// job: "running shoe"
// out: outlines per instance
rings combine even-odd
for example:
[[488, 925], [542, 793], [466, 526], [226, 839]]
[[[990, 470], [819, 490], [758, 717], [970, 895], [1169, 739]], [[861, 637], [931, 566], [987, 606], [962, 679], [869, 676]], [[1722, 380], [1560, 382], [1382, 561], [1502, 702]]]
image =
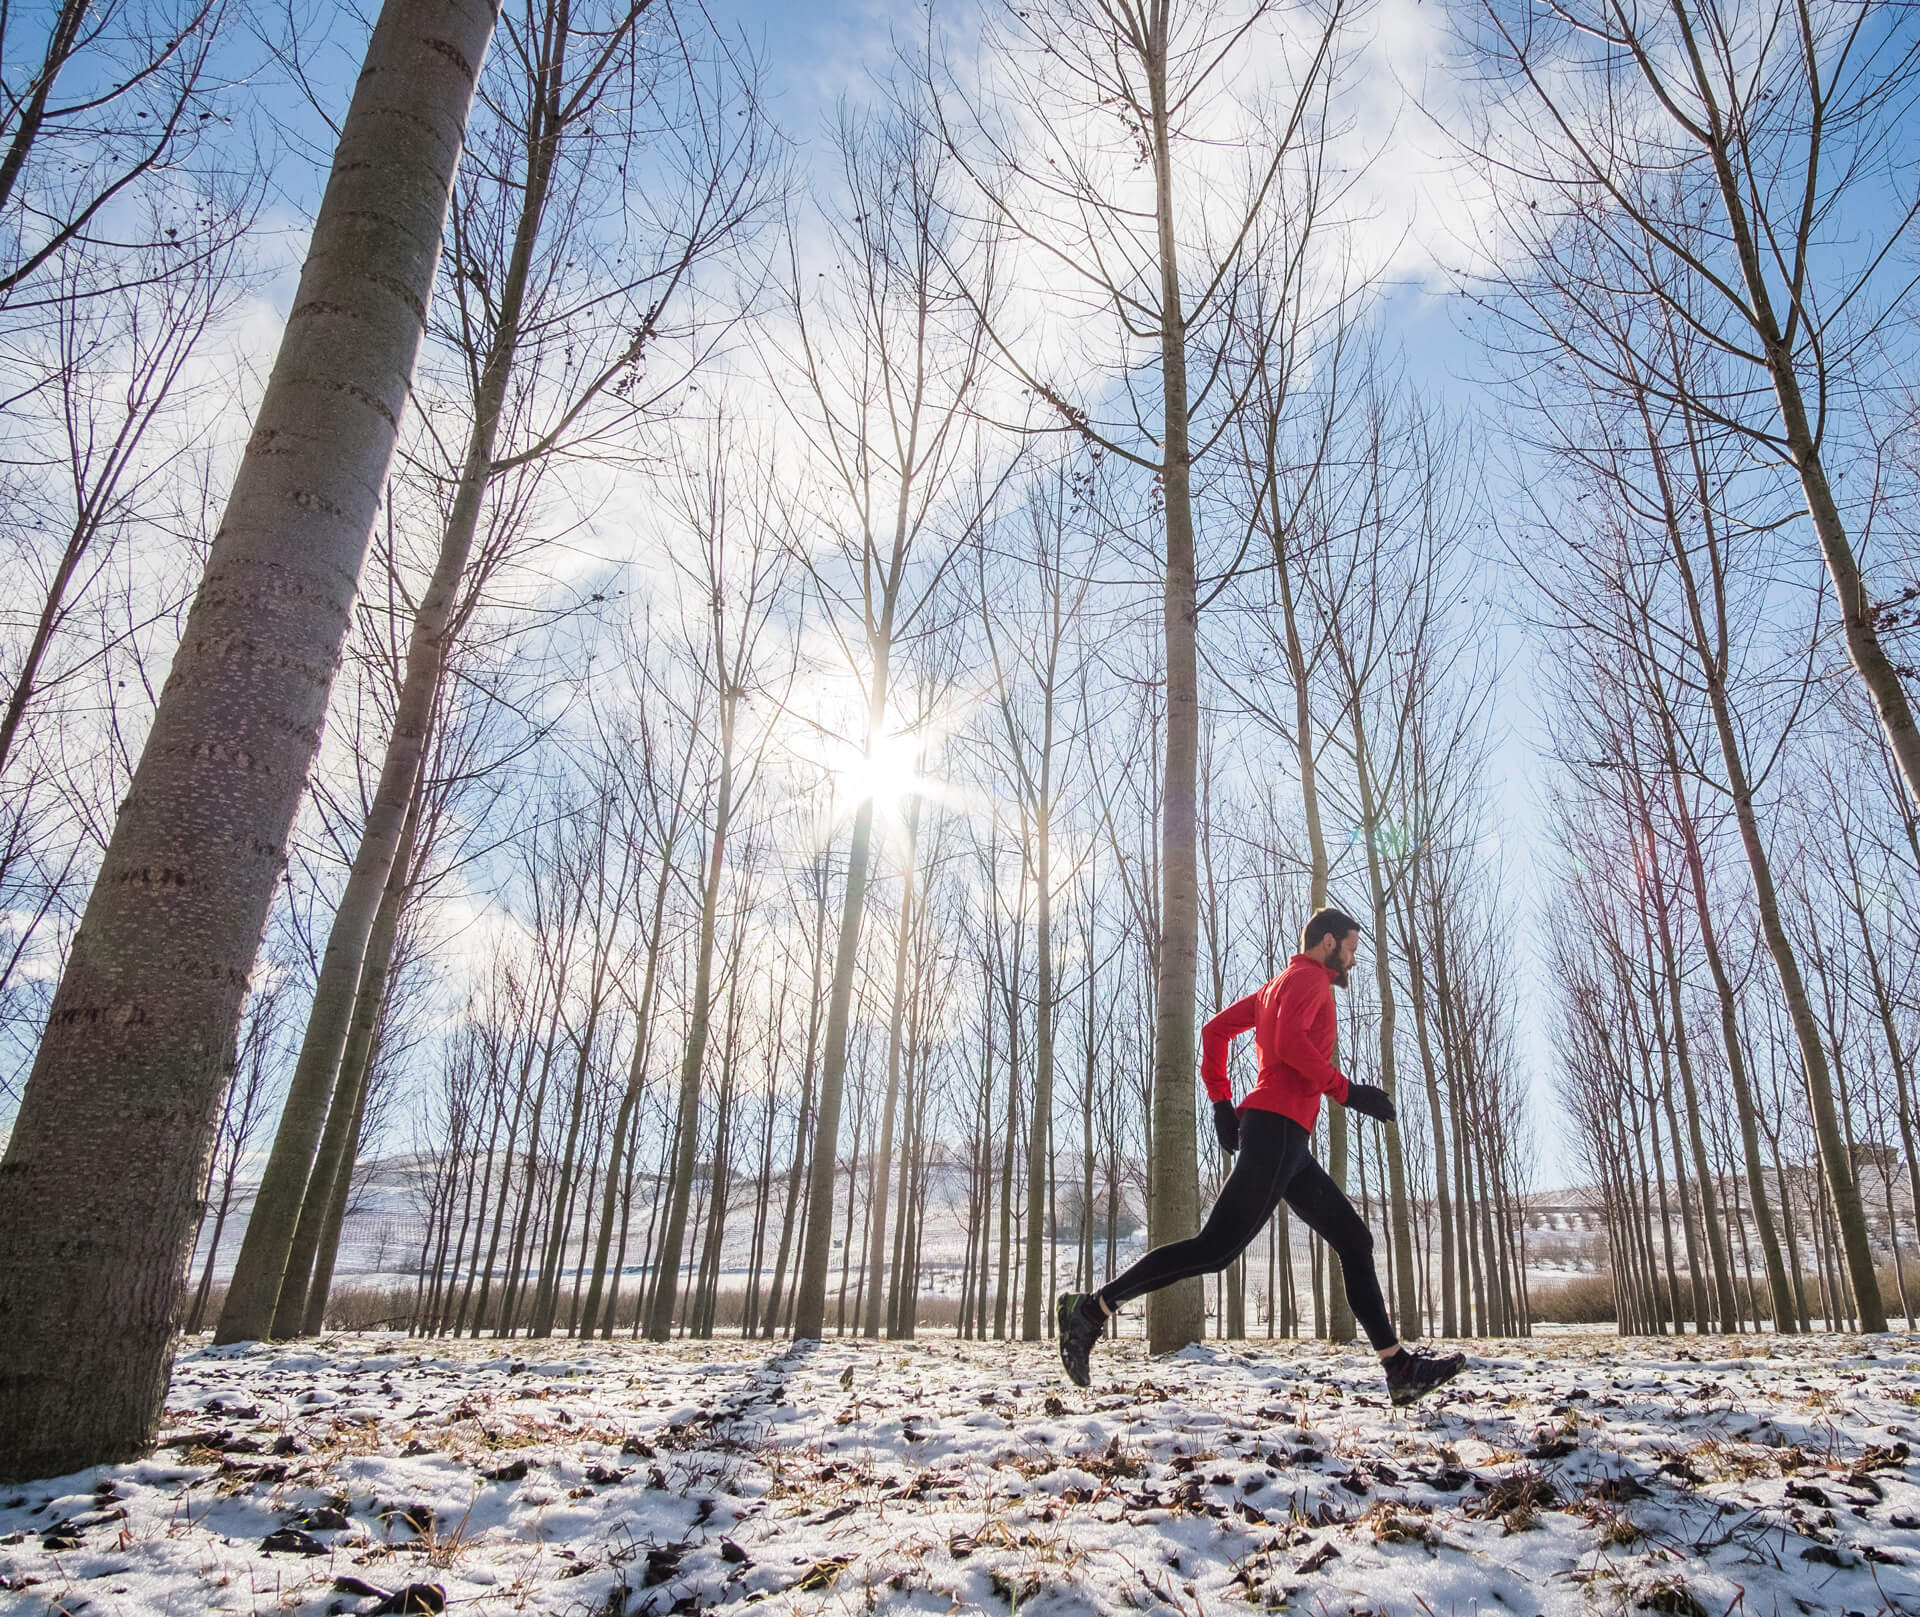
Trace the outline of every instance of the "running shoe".
[[1437, 1355], [1403, 1347], [1399, 1354], [1386, 1362], [1385, 1368], [1391, 1403], [1396, 1406], [1409, 1405], [1456, 1377], [1466, 1366], [1464, 1353]]
[[1062, 1293], [1056, 1301], [1057, 1334], [1063, 1366], [1070, 1382], [1083, 1389], [1090, 1385], [1089, 1361], [1091, 1348], [1104, 1332], [1105, 1320], [1099, 1304], [1088, 1294]]

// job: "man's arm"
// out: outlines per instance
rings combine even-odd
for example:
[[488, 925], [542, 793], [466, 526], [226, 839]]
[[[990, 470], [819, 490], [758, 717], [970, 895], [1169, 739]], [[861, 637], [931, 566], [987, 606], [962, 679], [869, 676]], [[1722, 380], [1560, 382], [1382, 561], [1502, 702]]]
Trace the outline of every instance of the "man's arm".
[[1202, 1031], [1202, 1053], [1201, 1076], [1210, 1101], [1232, 1100], [1232, 1090], [1227, 1067], [1229, 1047], [1233, 1038], [1255, 1026], [1256, 996], [1250, 995], [1222, 1010], [1205, 1024]]
[[1348, 1081], [1316, 1048], [1308, 1030], [1310, 1020], [1324, 990], [1316, 986], [1310, 978], [1296, 975], [1284, 985], [1276, 1010], [1278, 1059], [1301, 1078], [1313, 1092], [1326, 1094], [1343, 1105], [1347, 1101]]

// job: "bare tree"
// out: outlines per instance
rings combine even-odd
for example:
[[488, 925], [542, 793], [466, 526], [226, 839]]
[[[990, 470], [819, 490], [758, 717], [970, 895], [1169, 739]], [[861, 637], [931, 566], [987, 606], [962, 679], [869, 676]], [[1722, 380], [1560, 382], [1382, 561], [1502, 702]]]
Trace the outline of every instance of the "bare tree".
[[[973, 397], [983, 365], [983, 339], [942, 258], [948, 228], [939, 196], [952, 177], [935, 145], [899, 118], [848, 119], [837, 130], [843, 190], [828, 221], [836, 253], [823, 305], [803, 291], [797, 246], [791, 264], [789, 309], [804, 407], [795, 409], [821, 469], [816, 506], [795, 514], [807, 524], [794, 534], [825, 628], [857, 690], [857, 749], [869, 771], [902, 732], [895, 708], [896, 660], [928, 626], [946, 578], [986, 500], [974, 492], [956, 497], [957, 474], [965, 469], [973, 435]], [[816, 1338], [824, 1326], [832, 1237], [831, 1205], [839, 1141], [855, 974], [870, 876], [875, 808], [870, 780], [856, 798], [826, 1017], [809, 1178], [809, 1205], [792, 1328], [797, 1337]]]
[[[0, 1449], [9, 1478], [54, 1474], [136, 1454], [152, 1442], [161, 1410], [205, 1155], [232, 1059], [241, 1004], [321, 725], [355, 587], [404, 408], [477, 69], [495, 22], [489, 6], [447, 2], [384, 8], [350, 109], [281, 350], [165, 691], [64, 973], [0, 1172], [0, 1310], [20, 1322], [0, 1382]], [[121, 1172], [92, 1171], [109, 1157]]]
[[[1010, 243], [1034, 278], [1077, 312], [1071, 325], [1088, 335], [1077, 355], [1040, 351], [983, 297], [973, 299], [1001, 361], [1049, 418], [1026, 430], [1063, 430], [1097, 444], [1151, 480], [1159, 543], [1153, 565], [1160, 591], [1167, 730], [1161, 811], [1162, 934], [1156, 954], [1154, 1125], [1150, 1219], [1156, 1242], [1189, 1237], [1198, 1227], [1193, 1051], [1199, 916], [1196, 821], [1200, 707], [1194, 476], [1233, 420], [1240, 401], [1222, 366], [1255, 222], [1306, 132], [1324, 112], [1345, 17], [1340, 1], [1302, 16], [1304, 43], [1265, 41], [1265, 28], [1283, 9], [1264, 0], [1242, 5], [1146, 0], [1056, 0], [1053, 4], [1004, 7], [990, 46], [1011, 87], [1002, 105], [966, 92], [951, 72], [932, 101], [966, 107], [967, 124], [942, 116], [942, 135], [974, 183], [983, 230]], [[1286, 53], [1295, 65], [1293, 96], [1249, 128], [1249, 156], [1239, 188], [1226, 198], [1199, 190], [1192, 175], [1205, 117], [1220, 106], [1256, 39]], [[1196, 1279], [1157, 1292], [1148, 1303], [1150, 1338], [1164, 1352], [1204, 1336], [1203, 1290]], [[1105, 407], [1092, 386], [1059, 380], [1069, 372], [1118, 381], [1113, 407]]]
[[[1505, 120], [1475, 142], [1514, 204], [1502, 209], [1501, 283], [1523, 296], [1502, 308], [1533, 340], [1562, 349], [1611, 380], [1621, 360], [1580, 347], [1580, 316], [1597, 301], [1632, 300], [1668, 316], [1640, 324], [1630, 341], [1631, 367], [1661, 407], [1683, 403], [1716, 431], [1730, 433], [1795, 483], [1835, 595], [1846, 652], [1872, 703], [1914, 804], [1920, 808], [1920, 732], [1880, 623], [1888, 602], [1876, 599], [1857, 552], [1878, 491], [1843, 496], [1830, 466], [1840, 446], [1863, 435], [1886, 355], [1878, 333], [1907, 306], [1915, 275], [1899, 245], [1920, 213], [1920, 192], [1906, 143], [1920, 96], [1920, 41], [1881, 7], [1779, 0], [1750, 7], [1695, 0], [1642, 9], [1618, 0], [1568, 0], [1544, 8], [1483, 0], [1472, 47], [1506, 94]], [[1664, 326], [1682, 326], [1713, 355], [1710, 368], [1665, 341]]]
[[285, 983], [276, 976], [251, 993], [244, 1013], [233, 1081], [228, 1086], [214, 1149], [208, 1164], [208, 1189], [218, 1184], [217, 1198], [209, 1194], [214, 1206], [212, 1228], [206, 1232], [206, 1252], [201, 1278], [182, 1329], [189, 1334], [199, 1331], [211, 1290], [225, 1222], [233, 1202], [238, 1175], [265, 1114], [273, 1069], [270, 1063], [284, 1014]]
[[547, 0], [511, 23], [485, 96], [487, 117], [467, 179], [454, 200], [448, 302], [468, 385], [466, 442], [449, 482], [445, 521], [430, 579], [414, 610], [405, 677], [362, 835], [332, 925], [301, 1053], [216, 1337], [223, 1341], [289, 1333], [299, 1327], [307, 1277], [289, 1274], [288, 1260], [336, 1080], [368, 939], [417, 779], [430, 717], [473, 586], [465, 576], [491, 485], [502, 474], [584, 448], [660, 401], [661, 383], [639, 384], [641, 358], [671, 330], [697, 270], [751, 220], [764, 201], [754, 120], [736, 126], [692, 93], [685, 123], [671, 123], [660, 105], [658, 135], [688, 148], [688, 200], [680, 216], [650, 220], [659, 238], [637, 243], [623, 202], [610, 239], [593, 216], [603, 187], [634, 158], [636, 120], [651, 101], [675, 101], [654, 79], [679, 80], [678, 44], [658, 63], [637, 27], [651, 0], [612, 0], [599, 18]]
[[[750, 798], [788, 690], [769, 660], [769, 624], [782, 602], [782, 552], [769, 479], [754, 474], [754, 448], [729, 436], [724, 422], [708, 444], [699, 464], [684, 470], [681, 506], [696, 563], [683, 565], [695, 615], [690, 638], [699, 649], [690, 654], [708, 731], [711, 805], [699, 828], [706, 844], [687, 1040], [682, 1055], [675, 1127], [678, 1139], [667, 1216], [647, 1324], [648, 1338], [664, 1342], [671, 1334], [695, 1166], [701, 1089], [713, 1008], [716, 933], [728, 870], [728, 841], [741, 808]], [[716, 1154], [713, 1170], [717, 1194], [724, 1166]], [[722, 977], [741, 970], [735, 960], [722, 963]]]
[[[207, 127], [219, 120], [229, 85], [216, 70], [215, 58], [241, 8], [224, 0], [60, 0], [56, 7], [8, 9], [0, 17], [0, 312], [27, 316], [73, 297], [126, 289], [156, 278], [148, 248], [183, 262], [200, 254], [224, 252], [238, 232], [233, 218], [183, 205], [179, 193], [166, 194], [166, 180], [182, 170], [204, 180], [216, 176], [227, 160]], [[80, 257], [117, 264], [115, 270], [80, 287], [66, 277], [67, 266]], [[168, 206], [142, 211], [138, 203], [167, 195]]]

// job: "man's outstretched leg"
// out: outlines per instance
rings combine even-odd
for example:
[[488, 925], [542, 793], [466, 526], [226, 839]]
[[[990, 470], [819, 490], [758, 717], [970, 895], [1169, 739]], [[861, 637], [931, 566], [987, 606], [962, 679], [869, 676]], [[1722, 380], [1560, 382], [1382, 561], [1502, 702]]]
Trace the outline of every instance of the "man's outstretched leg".
[[1403, 1347], [1389, 1317], [1373, 1260], [1373, 1236], [1344, 1193], [1319, 1164], [1306, 1155], [1285, 1187], [1286, 1202], [1338, 1255], [1348, 1298], [1354, 1315], [1381, 1360], [1393, 1405], [1407, 1405], [1454, 1378], [1465, 1366], [1465, 1354], [1437, 1355]]
[[1088, 1387], [1090, 1352], [1121, 1305], [1179, 1280], [1222, 1270], [1249, 1245], [1277, 1207], [1285, 1174], [1283, 1118], [1250, 1110], [1242, 1116], [1241, 1146], [1233, 1168], [1198, 1235], [1154, 1248], [1118, 1277], [1091, 1294], [1062, 1293], [1055, 1306], [1060, 1353], [1068, 1378], [1078, 1387]]

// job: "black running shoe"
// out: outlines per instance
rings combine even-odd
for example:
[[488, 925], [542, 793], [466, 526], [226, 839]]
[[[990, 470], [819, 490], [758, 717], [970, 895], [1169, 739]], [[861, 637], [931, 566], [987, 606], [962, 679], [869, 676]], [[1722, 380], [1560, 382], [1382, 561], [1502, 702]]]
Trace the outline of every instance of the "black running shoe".
[[1409, 1405], [1456, 1377], [1466, 1366], [1464, 1353], [1437, 1355], [1404, 1348], [1385, 1364], [1391, 1404], [1398, 1406]]
[[1089, 1362], [1091, 1348], [1104, 1332], [1105, 1321], [1098, 1304], [1086, 1294], [1064, 1293], [1056, 1301], [1056, 1320], [1061, 1358], [1068, 1378], [1076, 1386], [1085, 1388], [1090, 1385]]

